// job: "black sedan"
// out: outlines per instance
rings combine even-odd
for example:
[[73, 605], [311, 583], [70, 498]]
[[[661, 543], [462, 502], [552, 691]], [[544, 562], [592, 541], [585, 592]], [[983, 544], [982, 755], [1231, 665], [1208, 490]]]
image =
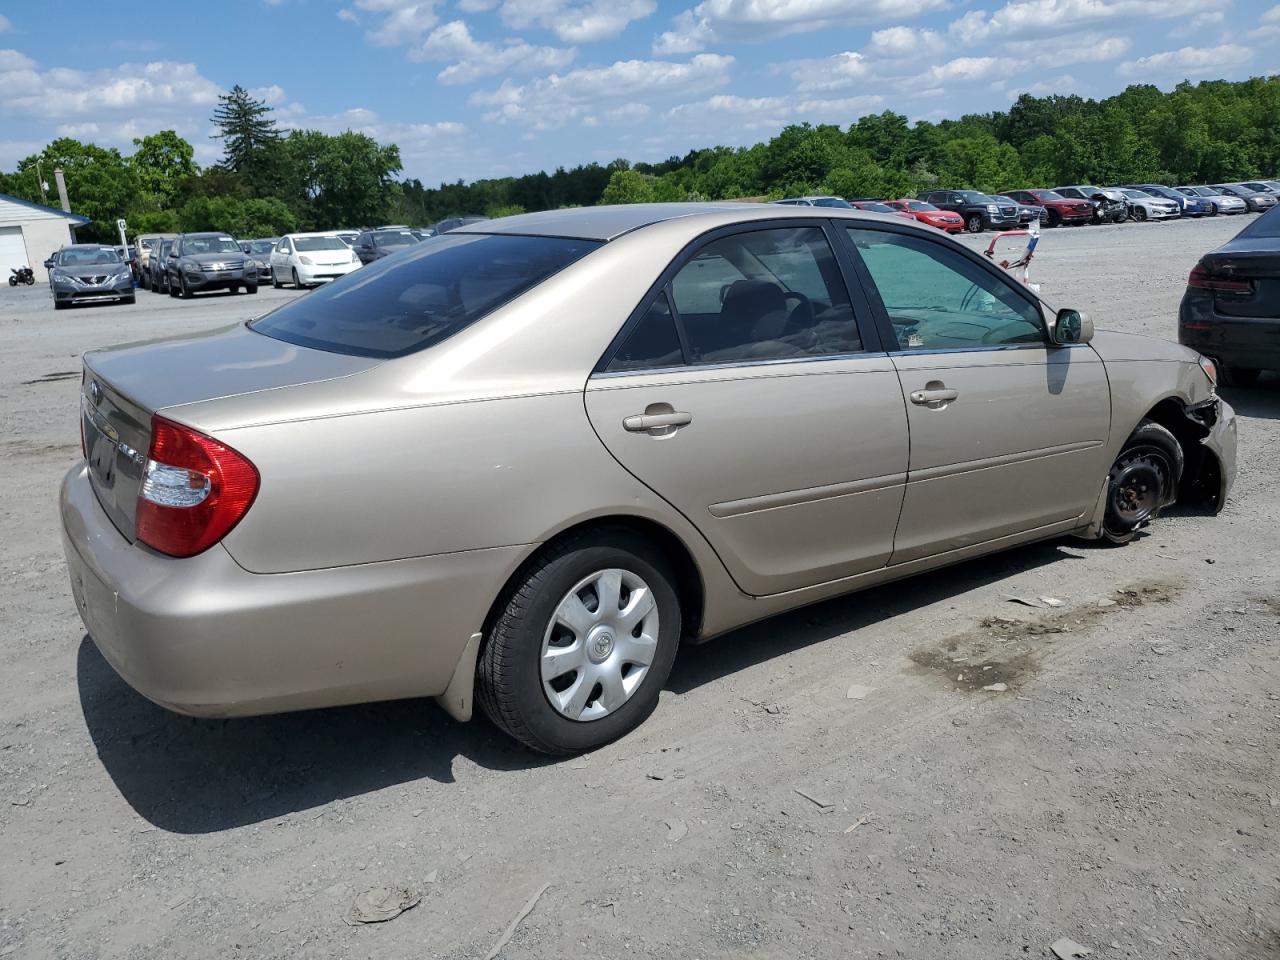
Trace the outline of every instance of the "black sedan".
[[1204, 255], [1191, 272], [1179, 312], [1178, 341], [1217, 362], [1218, 382], [1224, 386], [1248, 386], [1257, 379], [1261, 370], [1280, 370], [1280, 207], [1273, 207], [1224, 245]]

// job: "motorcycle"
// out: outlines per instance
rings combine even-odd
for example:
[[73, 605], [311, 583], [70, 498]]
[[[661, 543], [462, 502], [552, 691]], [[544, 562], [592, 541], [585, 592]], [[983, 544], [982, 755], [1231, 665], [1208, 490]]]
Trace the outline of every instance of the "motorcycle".
[[9, 285], [15, 287], [20, 284], [29, 285], [34, 285], [35, 281], [34, 272], [28, 267], [24, 266], [19, 268], [11, 268], [11, 275], [9, 278]]

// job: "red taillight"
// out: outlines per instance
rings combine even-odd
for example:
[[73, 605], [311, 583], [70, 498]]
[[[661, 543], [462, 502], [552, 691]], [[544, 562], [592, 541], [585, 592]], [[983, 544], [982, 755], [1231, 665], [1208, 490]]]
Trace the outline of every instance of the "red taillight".
[[197, 555], [224, 538], [251, 507], [259, 487], [259, 475], [254, 465], [236, 451], [210, 437], [160, 417], [153, 417], [150, 450], [138, 499], [135, 519], [137, 539], [158, 551], [178, 558]]
[[1212, 277], [1202, 264], [1197, 264], [1191, 271], [1188, 278], [1188, 287], [1213, 291], [1245, 293], [1251, 292], [1252, 288], [1251, 282], [1247, 280], [1230, 280]]

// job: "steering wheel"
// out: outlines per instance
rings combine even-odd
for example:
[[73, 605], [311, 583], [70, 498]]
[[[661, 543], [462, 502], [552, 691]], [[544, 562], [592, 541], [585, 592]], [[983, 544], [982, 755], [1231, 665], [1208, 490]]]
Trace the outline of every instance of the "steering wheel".
[[795, 329], [806, 329], [814, 325], [816, 317], [812, 301], [805, 294], [795, 291], [785, 291], [784, 295], [784, 301], [797, 300], [797, 306], [793, 308], [787, 322], [786, 327], [788, 331]]

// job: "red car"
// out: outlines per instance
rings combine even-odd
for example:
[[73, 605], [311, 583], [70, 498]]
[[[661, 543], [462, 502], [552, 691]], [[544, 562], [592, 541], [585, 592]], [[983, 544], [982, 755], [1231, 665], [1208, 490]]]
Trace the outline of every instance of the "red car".
[[1048, 212], [1047, 223], [1048, 227], [1055, 227], [1065, 223], [1073, 225], [1090, 222], [1094, 215], [1093, 205], [1085, 200], [1067, 198], [1051, 190], [1043, 189], [1003, 191], [1003, 195], [1021, 203], [1044, 207]]
[[917, 219], [912, 214], [901, 209], [892, 206], [885, 202], [879, 201], [850, 201], [851, 205], [855, 208], [871, 212], [875, 212], [885, 214], [891, 214], [913, 220]]
[[913, 199], [885, 200], [886, 205], [906, 214], [918, 221], [950, 233], [958, 233], [964, 231], [964, 219], [958, 214], [943, 210], [927, 202]]

